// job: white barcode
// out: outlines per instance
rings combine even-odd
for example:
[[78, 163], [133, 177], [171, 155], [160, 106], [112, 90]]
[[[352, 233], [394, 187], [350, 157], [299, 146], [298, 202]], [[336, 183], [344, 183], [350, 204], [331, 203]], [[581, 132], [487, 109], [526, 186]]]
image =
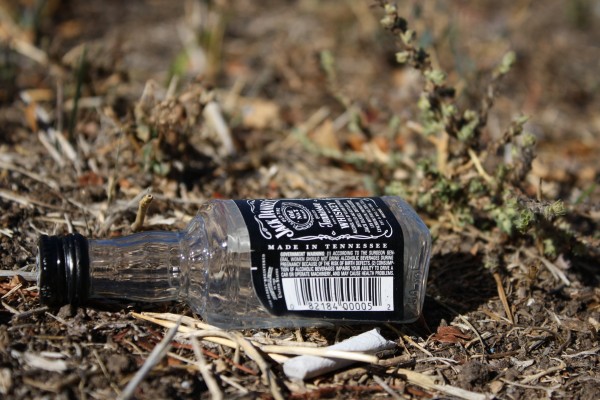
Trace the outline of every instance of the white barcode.
[[394, 311], [393, 296], [393, 277], [387, 276], [385, 277], [330, 277], [308, 278], [283, 278], [282, 281], [284, 294], [288, 310], [345, 311]]

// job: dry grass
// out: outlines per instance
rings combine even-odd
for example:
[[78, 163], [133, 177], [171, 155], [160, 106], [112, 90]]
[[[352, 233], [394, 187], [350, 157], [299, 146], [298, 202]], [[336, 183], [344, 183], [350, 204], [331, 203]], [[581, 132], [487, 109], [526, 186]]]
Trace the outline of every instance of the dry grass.
[[[477, 2], [409, 4], [385, 11], [379, 2], [297, 2], [292, 5], [186, 1], [170, 5], [139, 0], [117, 5], [60, 0], [45, 2], [45, 8], [0, 0], [0, 206], [0, 267], [5, 277], [0, 278], [0, 393], [8, 398], [56, 397], [101, 398], [196, 398], [200, 397], [329, 398], [383, 397], [402, 398], [595, 398], [598, 381], [598, 335], [600, 316], [598, 283], [600, 199], [596, 155], [600, 136], [597, 62], [600, 18], [590, 1], [513, 2], [509, 5], [484, 5]], [[333, 355], [326, 346], [372, 328], [363, 326], [313, 329], [280, 329], [228, 332], [206, 325], [184, 305], [106, 302], [75, 310], [40, 307], [34, 281], [36, 236], [77, 231], [93, 237], [124, 235], [143, 227], [174, 230], [185, 226], [200, 203], [209, 198], [359, 196], [387, 193], [402, 194], [417, 208], [436, 238], [424, 318], [414, 325], [381, 327], [384, 336], [397, 342], [396, 348], [375, 354], [336, 352], [333, 356], [359, 362], [356, 366], [300, 382], [285, 377], [280, 364], [293, 354]], [[152, 191], [153, 202], [136, 208]]]

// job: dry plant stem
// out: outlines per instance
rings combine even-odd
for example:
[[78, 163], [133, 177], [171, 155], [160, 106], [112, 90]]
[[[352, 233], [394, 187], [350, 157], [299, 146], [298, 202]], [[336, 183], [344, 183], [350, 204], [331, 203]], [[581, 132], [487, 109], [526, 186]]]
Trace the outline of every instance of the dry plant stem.
[[438, 159], [437, 157], [438, 168], [440, 172], [443, 175], [447, 177], [449, 176], [447, 165], [448, 165], [449, 151], [449, 142], [450, 138], [447, 132], [444, 131], [438, 139], [436, 145]]
[[22, 287], [22, 283], [20, 283], [16, 285], [0, 298], [3, 299], [4, 299], [10, 296], [15, 292], [21, 288]]
[[499, 272], [493, 272], [493, 276], [496, 282], [498, 293], [502, 303], [505, 310], [505, 314], [512, 324], [514, 324], [514, 317], [511, 309], [509, 305], [508, 301], [502, 282]]
[[477, 337], [482, 347], [482, 352], [483, 350], [484, 354], [488, 354], [489, 353], [488, 348], [485, 343], [482, 337], [472, 324], [469, 322], [467, 318], [460, 314], [458, 314], [459, 318], [472, 330]]
[[56, 181], [49, 178], [28, 170], [20, 167], [16, 165], [0, 160], [0, 168], [9, 170], [20, 174], [28, 177], [38, 182], [47, 186], [51, 189], [55, 190], [59, 190], [59, 185]]
[[121, 392], [117, 386], [111, 379], [105, 364], [102, 361], [96, 349], [92, 349], [94, 350], [92, 352], [98, 363], [103, 374], [109, 383], [109, 384], [113, 389], [118, 396]]
[[219, 378], [224, 382], [240, 391], [240, 395], [245, 395], [249, 393], [248, 389], [247, 389], [232, 379], [224, 375], [220, 375]]
[[38, 139], [50, 156], [60, 167], [65, 167], [65, 162], [60, 153], [53, 146], [50, 142], [46, 135], [41, 131], [38, 134]]
[[10, 306], [4, 302], [1, 302], [2, 306], [11, 313], [17, 316], [18, 316], [22, 313], [20, 312], [14, 308]]
[[227, 339], [237, 345], [233, 348], [241, 347], [247, 355], [249, 357], [256, 362], [261, 371], [263, 383], [269, 386], [271, 393], [275, 399], [283, 399], [282, 393], [268, 364], [256, 348], [244, 337], [239, 332], [211, 331], [206, 330], [202, 331], [189, 332], [188, 337], [205, 338], [210, 338], [219, 337]]
[[524, 249], [525, 253], [530, 257], [536, 259], [542, 262], [546, 268], [550, 271], [554, 278], [559, 280], [563, 282], [566, 286], [570, 286], [571, 282], [570, 281], [563, 271], [559, 268], [553, 263], [544, 257], [543, 256], [539, 256], [534, 253], [530, 250]]
[[76, 150], [62, 133], [52, 128], [47, 129], [48, 135], [52, 137], [59, 146], [63, 155], [69, 160], [79, 175], [81, 172], [81, 162], [79, 158], [78, 154]]
[[[103, 219], [101, 227], [99, 229], [98, 233], [100, 236], [104, 236], [108, 230], [113, 224], [119, 215], [123, 212], [130, 209], [136, 205], [139, 207], [139, 204], [142, 198], [150, 192], [150, 187], [141, 192], [128, 202], [114, 206], [109, 207], [109, 211], [105, 217], [101, 215], [98, 217]], [[95, 213], [90, 213], [93, 215]]]
[[400, 395], [387, 384], [383, 379], [378, 376], [374, 375], [373, 378], [374, 381], [381, 386], [383, 390], [389, 394], [392, 398], [396, 400], [400, 400], [405, 399], [405, 397]]
[[223, 393], [211, 371], [210, 365], [206, 361], [202, 353], [198, 340], [192, 336], [191, 341], [194, 353], [196, 357], [197, 361], [196, 365], [204, 380], [208, 388], [210, 393], [213, 400], [220, 400], [224, 398]]
[[152, 369], [157, 364], [164, 358], [170, 347], [171, 342], [175, 336], [181, 323], [179, 322], [169, 330], [163, 339], [152, 351], [145, 362], [118, 397], [117, 400], [125, 400], [130, 399], [141, 382]]
[[220, 108], [216, 102], [210, 101], [204, 108], [203, 114], [209, 125], [216, 133], [222, 142], [226, 155], [234, 155], [235, 150], [230, 130], [225, 121]]
[[[261, 345], [248, 340], [242, 336], [245, 342], [250, 343], [253, 349], [257, 348], [266, 353], [277, 362], [283, 362], [286, 358], [281, 358], [277, 356], [281, 354], [304, 355], [310, 355], [331, 358], [336, 358], [369, 363], [376, 364], [380, 361], [377, 356], [357, 352], [345, 351], [314, 347], [309, 344], [305, 345], [300, 344], [287, 346], [277, 345]], [[186, 324], [179, 327], [180, 337], [201, 337], [206, 340], [236, 349], [240, 347], [238, 340], [234, 340], [229, 333], [220, 329], [193, 319], [193, 318], [182, 316], [182, 323]], [[132, 316], [155, 323], [164, 327], [170, 328], [174, 326], [173, 320], [178, 315], [166, 313], [164, 314], [156, 313], [131, 313]], [[192, 325], [200, 328], [200, 330], [192, 328], [185, 325]]]
[[[258, 372], [244, 365], [238, 363], [229, 358], [224, 357], [224, 360], [226, 363], [232, 366], [232, 369], [238, 369], [250, 375], [258, 376]], [[173, 352], [169, 352], [168, 355], [171, 357], [189, 364], [196, 364], [195, 361], [187, 359]], [[210, 351], [205, 349], [201, 349], [204, 355], [210, 356], [212, 358], [216, 360], [221, 358], [222, 356], [216, 354]]]
[[407, 367], [415, 364], [415, 360], [408, 354], [398, 356], [387, 359], [383, 359], [379, 360], [378, 365], [386, 367]]
[[418, 349], [425, 354], [430, 357], [433, 357], [433, 354], [417, 343], [411, 338], [407, 335], [403, 334], [402, 337], [403, 341], [404, 340], [413, 346]]
[[520, 383], [525, 384], [527, 384], [537, 380], [538, 379], [546, 375], [548, 375], [555, 372], [561, 371], [565, 369], [567, 365], [562, 360], [554, 358], [551, 359], [558, 361], [560, 365], [553, 367], [549, 368], [536, 374], [532, 375], [525, 376], [524, 379], [522, 379]]
[[481, 161], [477, 155], [473, 150], [469, 148], [468, 153], [478, 173], [488, 184], [492, 184], [494, 183], [494, 179], [485, 171], [481, 163]]
[[[140, 314], [131, 312], [131, 315], [136, 318], [148, 321], [167, 328], [171, 328], [176, 325], [171, 318], [176, 314], [165, 313], [166, 317], [163, 321], [163, 319], [153, 317], [152, 315], [162, 316], [160, 313], [148, 313]], [[229, 339], [228, 336], [222, 336], [216, 335], [215, 337], [205, 336], [204, 339], [218, 344], [233, 348], [239, 348], [235, 341]], [[222, 332], [219, 328], [193, 320], [192, 318], [183, 316], [182, 319], [182, 323], [189, 323], [189, 320], [195, 321], [195, 326], [206, 331], [211, 331]], [[188, 338], [200, 330], [193, 327], [182, 325], [178, 329], [180, 337]]]
[[570, 359], [588, 355], [597, 355], [600, 350], [600, 347], [596, 347], [591, 349], [583, 351], [573, 354], [566, 354], [561, 356], [561, 357]]
[[15, 51], [28, 58], [38, 63], [43, 66], [47, 66], [49, 63], [49, 59], [47, 53], [23, 39], [26, 35], [18, 25], [14, 23], [11, 17], [1, 4], [0, 7], [0, 41], [4, 42]]
[[31, 316], [32, 315], [45, 312], [48, 310], [48, 306], [45, 306], [41, 307], [22, 312], [14, 316], [13, 319], [17, 320], [20, 319]]
[[139, 203], [138, 209], [134, 223], [131, 225], [131, 229], [134, 233], [142, 229], [146, 215], [148, 209], [153, 199], [152, 194], [147, 194], [142, 197]]
[[248, 356], [254, 360], [258, 365], [263, 375], [263, 379], [267, 378], [266, 379], [271, 391], [271, 393], [276, 400], [283, 400], [284, 398], [277, 382], [275, 376], [264, 359], [254, 346], [248, 341], [239, 332], [235, 332], [231, 334], [237, 339], [237, 341], [244, 350]]
[[467, 400], [489, 400], [493, 398], [493, 396], [489, 394], [476, 393], [450, 385], [437, 384], [432, 377], [413, 371], [405, 369], [398, 369], [397, 373], [404, 376], [408, 383], [416, 385], [428, 390], [433, 390], [444, 393], [444, 394]]
[[48, 209], [54, 210], [63, 211], [63, 208], [42, 202], [38, 200], [30, 198], [8, 190], [0, 189], [0, 198], [14, 202], [20, 204], [24, 206], [29, 207], [33, 206], [33, 205]]
[[159, 324], [159, 320], [164, 320], [173, 322], [177, 322], [181, 317], [182, 329], [186, 325], [200, 329], [211, 330], [221, 330], [220, 328], [204, 323], [198, 320], [191, 317], [170, 313], [160, 313], [150, 312], [136, 313], [132, 312], [131, 315], [138, 319], [142, 319]]
[[12, 238], [13, 236], [13, 231], [11, 229], [7, 228], [0, 228], [0, 234], [5, 236], [9, 238]]
[[320, 357], [342, 359], [375, 364], [379, 363], [379, 358], [377, 356], [356, 352], [349, 351], [335, 350], [324, 348], [293, 346], [267, 345], [259, 348], [266, 353], [273, 353], [277, 354], [279, 353], [295, 355], [308, 355]]
[[547, 398], [551, 398], [551, 395], [554, 390], [558, 389], [562, 386], [561, 385], [557, 385], [550, 387], [539, 386], [533, 385], [528, 385], [510, 381], [504, 378], [500, 378], [499, 380], [511, 386], [514, 386], [527, 389], [531, 389], [545, 391], [547, 394]]
[[26, 280], [30, 282], [33, 282], [37, 280], [37, 272], [33, 272], [17, 270], [0, 270], [0, 277], [10, 277], [19, 276]]
[[473, 331], [480, 343], [483, 351], [485, 355], [489, 354], [488, 348], [484, 341], [482, 337], [472, 324], [461, 314], [449, 306], [437, 299], [434, 300], [443, 307], [452, 313], [457, 316]]

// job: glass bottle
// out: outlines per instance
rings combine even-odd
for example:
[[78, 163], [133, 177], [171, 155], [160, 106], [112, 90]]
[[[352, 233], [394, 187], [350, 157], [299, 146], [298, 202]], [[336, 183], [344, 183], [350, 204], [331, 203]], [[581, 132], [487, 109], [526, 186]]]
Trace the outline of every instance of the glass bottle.
[[41, 236], [38, 243], [38, 283], [42, 302], [55, 307], [65, 304], [82, 305], [89, 299], [118, 298], [149, 302], [184, 300], [208, 323], [228, 329], [308, 326], [338, 323], [377, 322], [413, 322], [420, 315], [424, 299], [432, 240], [427, 227], [410, 206], [398, 196], [369, 198], [291, 199], [265, 200], [212, 200], [203, 205], [185, 229], [180, 231], [148, 231], [112, 239], [88, 239], [78, 234], [62, 236]]

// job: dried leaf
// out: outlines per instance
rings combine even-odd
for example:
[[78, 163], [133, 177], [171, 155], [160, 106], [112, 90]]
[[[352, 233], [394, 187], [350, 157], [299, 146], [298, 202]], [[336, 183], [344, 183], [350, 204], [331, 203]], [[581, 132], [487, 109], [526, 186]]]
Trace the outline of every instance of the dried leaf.
[[431, 338], [441, 343], [462, 343], [471, 339], [470, 335], [464, 334], [459, 328], [452, 326], [439, 326], [436, 333]]
[[333, 123], [330, 119], [326, 119], [322, 124], [309, 134], [309, 136], [318, 146], [323, 148], [337, 151], [341, 150], [340, 146], [339, 141], [333, 127]]
[[359, 152], [363, 152], [363, 147], [366, 142], [364, 135], [357, 133], [353, 133], [349, 135], [347, 140], [349, 145], [353, 151]]
[[86, 173], [81, 174], [78, 178], [78, 184], [80, 187], [93, 186], [101, 186], [104, 184], [104, 180], [102, 176], [97, 174], [91, 171]]
[[242, 123], [247, 128], [264, 129], [272, 125], [278, 121], [280, 109], [277, 103], [271, 101], [255, 98], [257, 99], [243, 99], [241, 102], [241, 109], [243, 117]]

